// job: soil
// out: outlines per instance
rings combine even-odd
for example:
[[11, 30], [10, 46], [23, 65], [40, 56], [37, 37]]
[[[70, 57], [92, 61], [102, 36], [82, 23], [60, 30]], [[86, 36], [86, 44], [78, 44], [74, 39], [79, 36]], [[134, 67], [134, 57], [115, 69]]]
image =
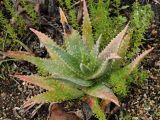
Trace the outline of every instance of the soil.
[[[128, 120], [160, 120], [160, 56], [160, 5], [156, 4], [153, 1], [152, 7], [155, 12], [155, 18], [150, 28], [146, 34], [146, 41], [144, 47], [148, 48], [149, 46], [156, 47], [153, 51], [147, 58], [143, 66], [146, 69], [150, 72], [150, 77], [141, 86], [133, 84], [130, 89], [130, 93], [125, 99], [122, 103], [122, 107], [120, 111], [109, 118], [111, 120], [125, 119]], [[31, 110], [26, 114], [22, 114], [24, 113], [23, 109], [19, 109], [25, 100], [33, 95], [43, 92], [44, 90], [37, 87], [18, 80], [13, 79], [9, 78], [5, 80], [0, 80], [0, 120], [31, 120], [29, 112], [31, 112], [34, 110]], [[57, 27], [59, 23], [52, 20], [52, 23], [48, 22], [43, 25], [43, 31], [47, 31], [51, 36], [53, 38], [57, 39], [59, 44], [63, 43], [61, 36], [61, 28]], [[12, 65], [16, 68], [20, 68], [18, 71], [24, 74], [31, 74], [36, 73], [35, 66], [29, 64], [25, 62], [19, 63], [12, 63], [12, 62], [8, 65]], [[34, 48], [40, 44], [36, 40], [34, 41], [26, 41], [25, 44], [32, 45], [28, 47], [32, 49], [37, 56], [45, 57], [47, 56], [46, 52], [44, 48]], [[48, 113], [48, 104], [44, 104], [38, 111], [37, 115], [31, 119], [36, 120], [46, 120]], [[66, 109], [70, 108], [71, 110], [80, 109], [80, 103], [76, 102], [76, 108], [72, 101], [67, 103], [63, 103], [63, 105]], [[56, 37], [55, 34], [59, 34]], [[95, 118], [90, 118], [92, 120]], [[34, 47], [32, 47], [33, 43]], [[53, 19], [56, 20], [58, 19]], [[25, 38], [28, 39], [30, 38]]]

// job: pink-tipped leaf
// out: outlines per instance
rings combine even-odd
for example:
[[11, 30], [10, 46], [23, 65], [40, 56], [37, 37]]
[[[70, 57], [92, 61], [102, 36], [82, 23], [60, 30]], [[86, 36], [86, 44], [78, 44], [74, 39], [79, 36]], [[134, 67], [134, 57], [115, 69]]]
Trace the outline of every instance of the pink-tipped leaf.
[[5, 56], [18, 59], [19, 60], [25, 60], [28, 58], [25, 56], [32, 56], [34, 55], [28, 52], [20, 51], [9, 51], [1, 53]]
[[125, 28], [113, 39], [111, 41], [105, 48], [98, 56], [98, 59], [101, 61], [103, 61], [112, 54], [118, 54], [119, 48], [124, 37], [124, 36], [126, 33], [128, 29], [129, 24], [127, 24]]
[[[17, 51], [6, 51], [8, 52], [3, 52], [3, 55], [9, 57], [14, 58], [18, 60], [24, 60], [33, 64], [36, 65], [37, 69], [38, 67], [38, 70], [54, 75], [54, 74], [59, 75], [69, 75], [73, 73], [68, 69], [68, 68], [63, 62], [59, 60], [55, 60], [47, 59], [36, 57], [31, 54], [27, 52]], [[60, 66], [62, 67], [59, 67]]]
[[115, 96], [111, 89], [104, 85], [100, 85], [96, 86], [92, 88], [90, 88], [87, 92], [87, 94], [95, 97], [100, 98], [104, 100], [108, 100], [114, 103], [118, 106], [120, 106], [120, 104], [117, 97]]
[[64, 31], [64, 36], [70, 35], [71, 34], [73, 30], [71, 26], [69, 25], [66, 17], [62, 9], [60, 8], [59, 7], [60, 17], [60, 21], [63, 27]]
[[[50, 79], [47, 80], [47, 78], [34, 75], [29, 76], [27, 75], [15, 75], [13, 76], [21, 80], [32, 84], [40, 87], [47, 90], [54, 90], [54, 87], [57, 83], [58, 85], [57, 81]], [[59, 84], [61, 84], [60, 82]]]
[[57, 59], [57, 54], [52, 51], [50, 47], [48, 47], [48, 45], [52, 45], [56, 43], [53, 42], [53, 40], [43, 33], [36, 30], [32, 28], [30, 28], [31, 31], [36, 34], [42, 44], [44, 44], [44, 45], [46, 48], [49, 54], [52, 59]]
[[116, 59], [120, 59], [121, 57], [116, 54], [112, 54], [107, 58], [106, 59], [106, 60], [102, 62], [102, 63], [99, 67], [96, 72], [87, 78], [87, 80], [92, 80], [100, 77], [105, 74], [106, 71], [109, 64], [109, 60]]
[[59, 9], [60, 17], [60, 21], [63, 26], [66, 24], [68, 24], [67, 18], [66, 17], [62, 9], [60, 7]]
[[52, 86], [57, 88], [54, 90], [49, 91], [39, 94], [35, 96], [33, 96], [25, 102], [24, 103], [23, 107], [27, 107], [33, 104], [37, 103], [41, 103], [56, 102], [54, 103], [61, 102], [66, 100], [70, 100], [78, 98], [84, 95], [83, 94], [80, 90], [79, 90], [74, 87], [68, 86], [64, 84], [65, 85], [60, 85], [54, 86]]
[[129, 70], [128, 72], [131, 73], [138, 65], [144, 58], [146, 56], [155, 48], [151, 48], [151, 49], [146, 50], [141, 54], [138, 56], [127, 66]]

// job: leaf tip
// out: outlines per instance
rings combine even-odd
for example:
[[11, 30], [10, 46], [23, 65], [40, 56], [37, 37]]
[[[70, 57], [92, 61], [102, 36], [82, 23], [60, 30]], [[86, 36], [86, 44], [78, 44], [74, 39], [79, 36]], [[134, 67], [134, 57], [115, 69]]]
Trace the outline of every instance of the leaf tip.
[[64, 26], [64, 24], [68, 23], [67, 19], [62, 9], [62, 8], [59, 7], [60, 19], [61, 24]]
[[88, 11], [87, 7], [86, 0], [81, 0], [83, 3], [83, 14], [84, 16], [88, 15]]

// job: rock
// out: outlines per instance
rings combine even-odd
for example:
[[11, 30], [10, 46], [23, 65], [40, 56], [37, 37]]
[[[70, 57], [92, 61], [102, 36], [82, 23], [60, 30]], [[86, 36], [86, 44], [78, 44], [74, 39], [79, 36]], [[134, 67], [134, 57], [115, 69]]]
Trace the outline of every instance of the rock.
[[139, 120], [139, 118], [137, 117], [132, 117], [132, 120]]
[[0, 95], [2, 98], [6, 97], [7, 94], [3, 92], [0, 94]]

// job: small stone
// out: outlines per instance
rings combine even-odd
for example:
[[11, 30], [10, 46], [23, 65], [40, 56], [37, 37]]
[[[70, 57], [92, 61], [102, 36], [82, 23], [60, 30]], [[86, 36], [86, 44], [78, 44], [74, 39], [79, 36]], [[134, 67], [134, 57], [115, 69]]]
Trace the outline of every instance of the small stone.
[[154, 100], [151, 100], [150, 103], [151, 106], [153, 106], [155, 102]]
[[139, 120], [139, 118], [137, 117], [132, 117], [132, 120]]
[[151, 33], [153, 36], [157, 36], [157, 32], [158, 34], [157, 30], [153, 29], [151, 32]]
[[145, 107], [144, 110], [148, 111], [152, 108], [149, 107]]
[[156, 24], [152, 24], [151, 27], [152, 28], [156, 28], [157, 25]]
[[26, 82], [23, 82], [22, 85], [26, 85]]
[[2, 98], [6, 97], [7, 94], [3, 92], [2, 91], [1, 96]]
[[155, 64], [155, 66], [160, 67], [160, 61], [157, 61]]
[[143, 111], [143, 110], [139, 110], [139, 112], [142, 116], [144, 112]]
[[145, 97], [143, 98], [147, 98], [147, 95], [146, 94], [142, 95]]

